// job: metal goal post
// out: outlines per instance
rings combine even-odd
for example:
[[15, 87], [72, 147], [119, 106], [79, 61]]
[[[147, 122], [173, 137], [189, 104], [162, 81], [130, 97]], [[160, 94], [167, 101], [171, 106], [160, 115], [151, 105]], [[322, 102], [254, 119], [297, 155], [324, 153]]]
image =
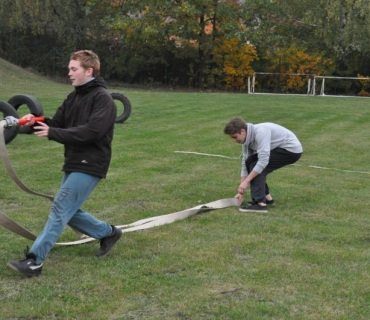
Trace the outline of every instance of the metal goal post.
[[256, 72], [251, 76], [253, 77], [248, 77], [248, 82], [247, 86], [249, 94], [253, 94], [257, 92], [255, 92], [256, 82], [256, 76], [261, 75], [284, 76], [293, 76], [308, 77], [307, 84], [307, 95], [311, 95], [313, 94], [313, 90], [312, 85], [315, 74], [292, 73], [280, 73], [260, 72]]
[[370, 81], [370, 78], [368, 77], [345, 77], [327, 76], [315, 76], [313, 80], [312, 91], [312, 95], [316, 95], [316, 91], [317, 81], [318, 79], [322, 79], [320, 91], [320, 96], [325, 96], [325, 79], [330, 79], [349, 80], [363, 80]]

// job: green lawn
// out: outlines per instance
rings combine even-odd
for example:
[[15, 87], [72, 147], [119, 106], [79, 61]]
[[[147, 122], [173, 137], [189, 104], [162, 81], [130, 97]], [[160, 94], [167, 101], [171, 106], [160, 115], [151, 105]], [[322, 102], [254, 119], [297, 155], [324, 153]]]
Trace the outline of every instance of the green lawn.
[[[140, 219], [174, 212], [219, 199], [235, 196], [238, 187], [241, 161], [229, 159], [175, 153], [174, 151], [192, 151], [238, 157], [242, 148], [222, 133], [228, 119], [239, 116], [252, 123], [271, 121], [287, 127], [296, 133], [304, 146], [304, 155], [298, 164], [277, 171], [269, 177], [269, 184], [277, 205], [266, 214], [242, 214], [235, 208], [207, 212], [166, 226], [125, 234], [109, 256], [101, 259], [94, 257], [99, 242], [73, 247], [56, 247], [49, 253], [41, 278], [25, 278], [5, 266], [9, 259], [22, 258], [24, 248], [32, 243], [0, 228], [0, 319], [368, 319], [370, 312], [370, 257], [369, 174], [315, 169], [308, 166], [318, 166], [344, 170], [370, 172], [370, 99], [248, 95], [244, 94], [166, 92], [111, 88], [110, 92], [124, 92], [131, 101], [134, 110], [126, 123], [116, 125], [113, 147], [114, 153], [108, 177], [97, 188], [84, 207], [96, 216], [113, 224], [126, 224]], [[18, 135], [7, 147], [15, 170], [27, 186], [39, 192], [53, 194], [57, 190], [62, 176], [63, 148], [59, 144], [30, 135]], [[23, 71], [0, 60], [0, 99], [5, 101], [19, 93], [34, 95], [42, 104], [46, 115], [51, 116], [73, 87], [57, 84]], [[0, 210], [36, 234], [42, 230], [50, 207], [50, 201], [25, 193], [17, 187], [0, 165]], [[67, 228], [60, 241], [76, 240], [76, 235]], [[28, 112], [21, 107], [20, 113]]]

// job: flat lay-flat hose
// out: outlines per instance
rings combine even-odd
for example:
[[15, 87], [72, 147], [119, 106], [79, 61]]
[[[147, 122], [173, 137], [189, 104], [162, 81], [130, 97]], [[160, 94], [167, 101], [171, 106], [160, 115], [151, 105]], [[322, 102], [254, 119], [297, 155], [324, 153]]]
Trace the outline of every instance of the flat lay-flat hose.
[[[154, 227], [172, 223], [176, 221], [185, 219], [193, 215], [206, 211], [225, 208], [239, 205], [236, 198], [229, 198], [227, 199], [223, 199], [201, 205], [181, 211], [140, 220], [130, 224], [115, 226], [125, 232], [130, 232], [147, 229]], [[4, 130], [6, 130], [7, 126], [16, 125], [21, 125], [27, 122], [23, 119], [8, 119], [0, 121], [0, 156], [9, 175], [18, 186], [24, 191], [34, 195], [46, 198], [53, 201], [54, 197], [33, 191], [23, 184], [23, 183], [16, 174], [10, 162], [4, 138]], [[17, 223], [0, 211], [0, 225], [12, 232], [17, 234], [22, 237], [34, 241], [37, 237], [22, 226]], [[84, 236], [76, 241], [56, 243], [56, 245], [63, 246], [77, 245], [97, 240], [93, 238]], [[43, 121], [43, 117], [31, 119], [37, 121]]]

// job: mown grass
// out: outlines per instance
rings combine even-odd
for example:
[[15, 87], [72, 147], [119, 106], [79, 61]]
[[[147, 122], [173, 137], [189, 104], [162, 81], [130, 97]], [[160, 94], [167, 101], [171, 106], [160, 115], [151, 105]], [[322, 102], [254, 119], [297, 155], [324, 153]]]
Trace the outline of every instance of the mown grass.
[[[111, 92], [124, 92], [131, 100], [133, 111], [127, 122], [115, 126], [114, 153], [108, 178], [100, 184], [84, 207], [98, 217], [114, 224], [130, 223], [143, 218], [174, 212], [219, 199], [234, 196], [239, 182], [240, 160], [235, 160], [173, 153], [178, 150], [203, 152], [238, 157], [241, 149], [221, 132], [228, 119], [239, 116], [250, 122], [275, 122], [294, 130], [304, 146], [304, 155], [297, 166], [290, 166], [272, 174], [268, 181], [277, 205], [266, 214], [242, 214], [235, 208], [207, 212], [180, 222], [140, 232], [127, 233], [106, 259], [94, 258], [98, 243], [66, 248], [56, 247], [49, 254], [41, 278], [24, 278], [6, 267], [7, 260], [21, 257], [25, 247], [32, 243], [0, 228], [0, 306], [3, 319], [367, 319], [370, 312], [369, 265], [370, 224], [369, 211], [369, 175], [309, 168], [313, 165], [339, 169], [370, 172], [369, 157], [369, 99], [267, 96], [219, 93], [191, 93], [127, 90], [111, 87]], [[52, 194], [58, 189], [62, 174], [63, 150], [61, 145], [29, 135], [19, 135], [7, 146], [14, 168], [25, 183], [37, 191]], [[6, 100], [18, 93], [32, 94], [41, 102], [47, 115], [51, 115], [72, 87], [53, 83], [17, 69], [0, 60], [0, 100]], [[0, 209], [34, 233], [41, 231], [50, 207], [50, 201], [29, 195], [17, 188], [1, 166]], [[75, 233], [66, 229], [60, 240], [76, 240]]]

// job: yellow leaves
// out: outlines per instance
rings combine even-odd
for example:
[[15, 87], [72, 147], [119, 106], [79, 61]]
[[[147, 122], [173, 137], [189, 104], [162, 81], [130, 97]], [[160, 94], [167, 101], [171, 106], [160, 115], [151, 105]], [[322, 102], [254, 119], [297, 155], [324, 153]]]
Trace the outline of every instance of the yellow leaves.
[[[274, 56], [270, 61], [273, 66], [279, 66], [279, 70], [276, 70], [280, 73], [298, 74], [313, 75], [318, 75], [322, 74], [324, 70], [333, 65], [333, 61], [330, 59], [325, 60], [319, 55], [314, 55], [309, 54], [302, 50], [294, 47], [282, 49], [277, 51]], [[297, 75], [297, 76], [288, 77], [286, 84], [286, 89], [300, 89], [306, 84], [306, 79], [303, 78]], [[272, 72], [276, 72], [275, 68]]]
[[365, 79], [361, 79], [359, 80], [362, 86], [362, 90], [358, 93], [359, 96], [363, 96], [370, 97], [370, 96], [369, 92], [366, 91], [370, 89], [369, 87], [370, 79], [368, 76], [364, 76], [360, 74], [357, 74], [357, 77], [360, 78], [367, 78]]
[[295, 48], [289, 48], [278, 51], [277, 56], [274, 60], [275, 65], [281, 65], [281, 61], [283, 60], [285, 65], [287, 66], [286, 69], [280, 72], [299, 73], [318, 73], [318, 67], [321, 62], [321, 56], [312, 56], [306, 53], [302, 50]]
[[234, 39], [224, 41], [223, 45], [215, 50], [214, 54], [219, 65], [221, 64], [222, 70], [225, 77], [225, 88], [232, 88], [238, 90], [242, 90], [246, 88], [247, 82], [247, 77], [252, 75], [254, 71], [251, 66], [251, 64], [254, 60], [258, 60], [257, 52], [255, 46], [247, 44], [240, 44], [238, 39], [234, 38]]
[[233, 76], [237, 75], [236, 69], [234, 67], [230, 66], [225, 66], [223, 69], [224, 73], [230, 76]]
[[362, 89], [358, 94], [360, 96], [370, 97], [370, 95], [366, 90]]
[[116, 1], [112, 1], [112, 4], [111, 4], [113, 8], [117, 8], [121, 6], [124, 2], [125, 1], [117, 0]]
[[370, 78], [369, 78], [366, 76], [360, 75], [362, 74], [357, 74], [357, 77], [360, 78], [366, 78], [368, 79], [363, 79], [359, 80], [360, 82], [363, 86], [369, 83], [370, 82]]

